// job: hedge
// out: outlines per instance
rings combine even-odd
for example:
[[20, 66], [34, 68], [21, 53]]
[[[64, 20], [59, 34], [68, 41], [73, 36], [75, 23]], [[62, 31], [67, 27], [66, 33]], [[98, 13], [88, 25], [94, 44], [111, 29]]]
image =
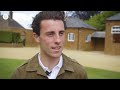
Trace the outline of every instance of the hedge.
[[5, 31], [0, 31], [0, 42], [3, 43], [17, 43], [22, 42], [20, 37], [20, 33], [13, 32]]

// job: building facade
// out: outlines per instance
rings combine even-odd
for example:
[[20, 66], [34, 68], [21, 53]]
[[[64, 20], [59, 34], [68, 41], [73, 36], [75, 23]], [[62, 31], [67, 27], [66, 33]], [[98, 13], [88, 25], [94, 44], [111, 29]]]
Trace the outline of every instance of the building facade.
[[105, 50], [104, 50], [106, 54], [119, 55], [120, 55], [120, 13], [118, 13], [118, 14], [111, 17], [107, 18], [106, 23], [106, 29], [105, 44]]
[[93, 32], [97, 31], [96, 28], [93, 27], [85, 23], [81, 20], [78, 18], [67, 18], [66, 21], [66, 25], [67, 29], [65, 31], [65, 48], [69, 49], [78, 50], [93, 50], [94, 46], [92, 40], [91, 42], [91, 37]]

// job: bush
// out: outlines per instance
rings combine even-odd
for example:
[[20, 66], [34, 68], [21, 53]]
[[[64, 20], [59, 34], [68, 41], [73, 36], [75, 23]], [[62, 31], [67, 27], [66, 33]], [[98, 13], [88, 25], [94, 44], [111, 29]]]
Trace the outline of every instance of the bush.
[[14, 43], [18, 43], [20, 40], [20, 33], [14, 33], [16, 32], [12, 33], [12, 42]]
[[17, 43], [22, 42], [20, 37], [20, 33], [12, 32], [4, 31], [0, 31], [0, 42], [3, 43]]
[[0, 42], [4, 43], [8, 43], [12, 42], [12, 32], [0, 31]]

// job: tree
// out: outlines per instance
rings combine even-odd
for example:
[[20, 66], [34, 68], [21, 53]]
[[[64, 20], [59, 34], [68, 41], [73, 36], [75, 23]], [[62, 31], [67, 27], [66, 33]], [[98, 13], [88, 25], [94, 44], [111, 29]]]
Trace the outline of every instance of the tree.
[[96, 28], [101, 31], [104, 31], [105, 29], [105, 20], [109, 17], [114, 15], [118, 13], [120, 13], [120, 11], [103, 11], [99, 14], [97, 14], [92, 17], [88, 20], [85, 20], [86, 23]]
[[77, 17], [83, 20], [87, 20], [91, 17], [101, 12], [102, 11], [70, 11], [67, 13], [71, 13], [71, 17]]

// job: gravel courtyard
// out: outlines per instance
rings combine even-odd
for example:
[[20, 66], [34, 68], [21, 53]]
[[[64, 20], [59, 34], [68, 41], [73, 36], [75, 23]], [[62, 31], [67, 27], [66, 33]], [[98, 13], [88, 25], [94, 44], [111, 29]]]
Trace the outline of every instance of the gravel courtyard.
[[[97, 68], [109, 70], [114, 71], [120, 72], [120, 55], [116, 56], [103, 54], [105, 53], [104, 52], [96, 51], [85, 51], [69, 50], [65, 49], [64, 48], [63, 53], [72, 58], [77, 60], [78, 62], [84, 66], [92, 67]], [[33, 48], [29, 47], [17, 48], [12, 48], [0, 47], [0, 58], [7, 58], [18, 59], [22, 59], [26, 60], [30, 58], [36, 54], [38, 51], [39, 53], [39, 47], [31, 47]]]

